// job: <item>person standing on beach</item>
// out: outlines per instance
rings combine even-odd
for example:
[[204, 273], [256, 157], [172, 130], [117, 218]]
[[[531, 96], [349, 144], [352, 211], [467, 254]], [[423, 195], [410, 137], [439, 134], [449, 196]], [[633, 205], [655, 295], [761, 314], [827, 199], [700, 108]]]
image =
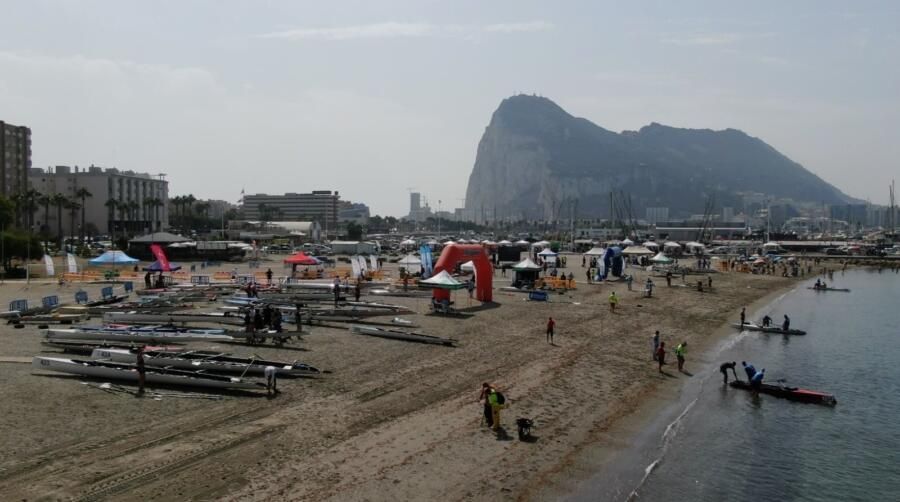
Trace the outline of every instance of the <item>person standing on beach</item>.
[[745, 324], [746, 314], [746, 308], [744, 307], [742, 307], [740, 315], [740, 324], [743, 326]]
[[618, 298], [615, 292], [616, 291], [612, 291], [609, 296], [609, 300], [610, 308], [611, 312], [615, 313], [616, 306], [618, 302]]
[[498, 432], [500, 428], [500, 411], [505, 404], [505, 397], [499, 392], [495, 388], [491, 387], [488, 396], [488, 402], [490, 403], [492, 415], [492, 431]]
[[665, 349], [665, 342], [660, 342], [659, 346], [656, 352], [656, 359], [658, 363], [659, 372], [663, 374], [662, 368], [665, 363], [666, 350]]
[[272, 365], [264, 367], [264, 374], [266, 382], [267, 396], [271, 396], [274, 394], [278, 395], [277, 385], [277, 381], [276, 368]]
[[666, 276], [667, 287], [671, 287], [672, 274], [671, 270], [670, 270], [666, 272]]
[[592, 283], [592, 270], [593, 269], [589, 268], [588, 269], [586, 272], [587, 283], [590, 284]]
[[784, 315], [784, 320], [782, 326], [782, 330], [786, 332], [787, 331], [789, 331], [790, 327], [790, 318], [786, 315]]
[[489, 398], [492, 388], [490, 384], [484, 381], [478, 401], [483, 404], [483, 414], [485, 422], [488, 428], [493, 428], [493, 412]]
[[633, 276], [629, 274], [629, 275], [626, 276], [626, 282], [628, 290], [628, 291], [632, 291]]
[[738, 380], [735, 369], [737, 363], [733, 361], [732, 362], [728, 362], [720, 364], [720, 371], [723, 375], [724, 383], [726, 386], [728, 383], [728, 375], [727, 371], [730, 369], [731, 370], [735, 380]]
[[272, 285], [273, 271], [269, 267], [265, 274], [267, 279], [267, 285], [271, 286]]
[[555, 322], [553, 318], [549, 317], [547, 324], [546, 337], [547, 335], [547, 342], [552, 345], [553, 343], [554, 332]]
[[145, 372], [146, 374], [144, 355], [144, 350], [143, 346], [139, 346], [137, 350], [136, 359], [136, 365], [138, 376], [138, 396], [142, 396], [145, 391]]
[[354, 289], [354, 297], [356, 302], [360, 302], [361, 290], [361, 285], [360, 280], [357, 280]]
[[675, 347], [675, 351], [678, 367], [678, 371], [683, 372], [683, 369], [685, 358], [687, 342], [683, 342]]
[[652, 347], [652, 357], [655, 362], [657, 359], [657, 352], [659, 348], [660, 344], [660, 334], [658, 329], [653, 336], [651, 341]]
[[645, 284], [645, 289], [648, 298], [652, 298], [652, 293], [654, 286], [654, 284], [650, 277], [648, 277]]

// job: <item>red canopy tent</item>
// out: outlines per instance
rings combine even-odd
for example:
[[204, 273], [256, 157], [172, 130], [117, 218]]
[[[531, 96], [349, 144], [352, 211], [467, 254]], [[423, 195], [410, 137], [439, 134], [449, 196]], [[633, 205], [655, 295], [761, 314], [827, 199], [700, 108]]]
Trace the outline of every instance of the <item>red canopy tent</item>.
[[301, 251], [300, 251], [284, 259], [284, 264], [301, 265], [317, 265], [321, 262], [315, 258], [308, 255]]

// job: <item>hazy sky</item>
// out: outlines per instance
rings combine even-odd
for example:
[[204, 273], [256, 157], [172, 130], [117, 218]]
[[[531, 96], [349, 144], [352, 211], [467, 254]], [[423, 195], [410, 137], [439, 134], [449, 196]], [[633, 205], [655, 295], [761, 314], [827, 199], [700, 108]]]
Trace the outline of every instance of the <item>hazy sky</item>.
[[76, 1], [0, 1], [0, 120], [32, 127], [34, 166], [95, 164], [169, 175], [171, 193], [237, 200], [243, 187], [249, 193], [340, 189], [343, 198], [368, 203], [375, 213], [401, 215], [408, 209], [407, 187], [420, 191], [435, 205], [458, 206], [474, 161], [478, 140], [501, 99], [521, 91], [548, 96], [570, 112], [612, 130], [636, 129], [653, 121], [679, 127], [737, 128], [762, 139], [851, 195], [886, 204], [888, 180], [900, 175], [900, 2], [721, 2], [395, 1]]

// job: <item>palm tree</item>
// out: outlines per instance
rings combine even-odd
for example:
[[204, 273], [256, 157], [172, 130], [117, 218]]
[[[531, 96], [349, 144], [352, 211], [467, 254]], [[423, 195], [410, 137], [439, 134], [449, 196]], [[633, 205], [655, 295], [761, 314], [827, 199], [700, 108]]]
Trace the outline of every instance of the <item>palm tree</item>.
[[[76, 221], [76, 217], [79, 209], [83, 209], [82, 205], [76, 201], [70, 199], [65, 207], [69, 210], [70, 216], [70, 231], [73, 238], [74, 238], [74, 233]], [[73, 251], [74, 249], [74, 242], [73, 244]], [[82, 240], [83, 243], [83, 237]]]
[[197, 200], [192, 194], [188, 194], [188, 195], [184, 197], [184, 201], [183, 201], [186, 206], [185, 216], [191, 216], [193, 211], [193, 203]]
[[132, 200], [127, 203], [127, 207], [129, 212], [129, 218], [132, 223], [132, 231], [135, 227], [135, 221], [137, 218], [137, 212], [140, 208], [140, 204], [134, 200]]
[[178, 221], [179, 209], [180, 208], [184, 198], [180, 196], [169, 198], [174, 210], [171, 219], [174, 225]]
[[85, 238], [85, 216], [86, 198], [92, 197], [92, 193], [83, 187], [78, 189], [75, 193], [75, 197], [80, 198], [81, 202], [80, 204], [81, 214], [81, 225], [80, 232], [79, 236], [82, 243], [84, 242]]
[[34, 200], [35, 207], [32, 212], [32, 216], [29, 224], [32, 228], [34, 224], [34, 216], [33, 216], [37, 209], [36, 205], [39, 204], [44, 207], [44, 221], [40, 228], [42, 229], [46, 227], [49, 233], [49, 214], [50, 206], [52, 203], [53, 196], [48, 194], [37, 194]]
[[151, 198], [144, 201], [147, 207], [152, 209], [151, 231], [155, 231], [158, 230], [159, 222], [159, 213], [158, 215], [159, 208], [163, 206], [164, 204], [162, 200], [158, 198]]
[[118, 201], [115, 199], [109, 199], [103, 204], [108, 208], [109, 212], [109, 217], [110, 225], [109, 229], [111, 233], [112, 237], [112, 241], [115, 242], [115, 212], [118, 206]]
[[62, 224], [62, 210], [69, 203], [69, 199], [63, 194], [57, 193], [52, 196], [50, 201], [52, 205], [56, 206], [57, 210], [57, 244], [60, 249], [62, 248], [63, 235]]

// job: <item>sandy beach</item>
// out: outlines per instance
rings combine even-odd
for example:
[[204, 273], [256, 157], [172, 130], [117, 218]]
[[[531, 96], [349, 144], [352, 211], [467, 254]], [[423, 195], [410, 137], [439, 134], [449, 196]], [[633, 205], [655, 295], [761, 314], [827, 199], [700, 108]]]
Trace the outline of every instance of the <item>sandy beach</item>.
[[[378, 299], [411, 307], [420, 314], [404, 316], [422, 325], [421, 332], [458, 339], [458, 347], [431, 346], [355, 335], [343, 330], [316, 327], [300, 341], [285, 347], [217, 346], [220, 351], [307, 363], [332, 372], [317, 380], [279, 380], [279, 397], [225, 395], [221, 400], [179, 398], [139, 399], [127, 394], [113, 394], [82, 384], [82, 378], [33, 373], [30, 364], [0, 361], [0, 397], [5, 411], [0, 418], [0, 491], [10, 500], [62, 499], [173, 500], [177, 499], [288, 500], [518, 500], [556, 498], [596, 471], [606, 452], [629, 448], [629, 426], [691, 376], [676, 371], [672, 352], [667, 374], [659, 374], [651, 358], [650, 337], [657, 328], [671, 350], [678, 342], [689, 342], [686, 371], [718, 363], [699, 359], [704, 349], [723, 337], [723, 323], [736, 320], [739, 309], [803, 279], [731, 273], [714, 274], [712, 291], [699, 292], [675, 278], [670, 288], [658, 277], [653, 298], [642, 298], [639, 289], [647, 273], [630, 268], [635, 277], [633, 293], [623, 283], [585, 284], [546, 303], [525, 301], [525, 294], [494, 291], [495, 304], [483, 306], [472, 300], [471, 318], [457, 319], [427, 315], [427, 300], [403, 298]], [[495, 383], [511, 401], [501, 419], [511, 439], [499, 440], [482, 424], [478, 393], [483, 381]], [[0, 332], [0, 360], [29, 358], [42, 350], [38, 328], [2, 326]], [[6, 283], [0, 287], [0, 302], [26, 297], [32, 302], [61, 289], [55, 283]], [[515, 440], [515, 417], [534, 418], [536, 442], [526, 443]], [[555, 346], [546, 344], [544, 332], [548, 315], [557, 320]], [[621, 297], [616, 314], [611, 313], [606, 299], [612, 289]], [[469, 306], [465, 290], [454, 294], [460, 309]], [[65, 286], [60, 299], [69, 302], [78, 285]], [[569, 269], [580, 279], [585, 271], [577, 264]], [[101, 285], [83, 287], [95, 298]], [[494, 288], [508, 284], [497, 274]]]

